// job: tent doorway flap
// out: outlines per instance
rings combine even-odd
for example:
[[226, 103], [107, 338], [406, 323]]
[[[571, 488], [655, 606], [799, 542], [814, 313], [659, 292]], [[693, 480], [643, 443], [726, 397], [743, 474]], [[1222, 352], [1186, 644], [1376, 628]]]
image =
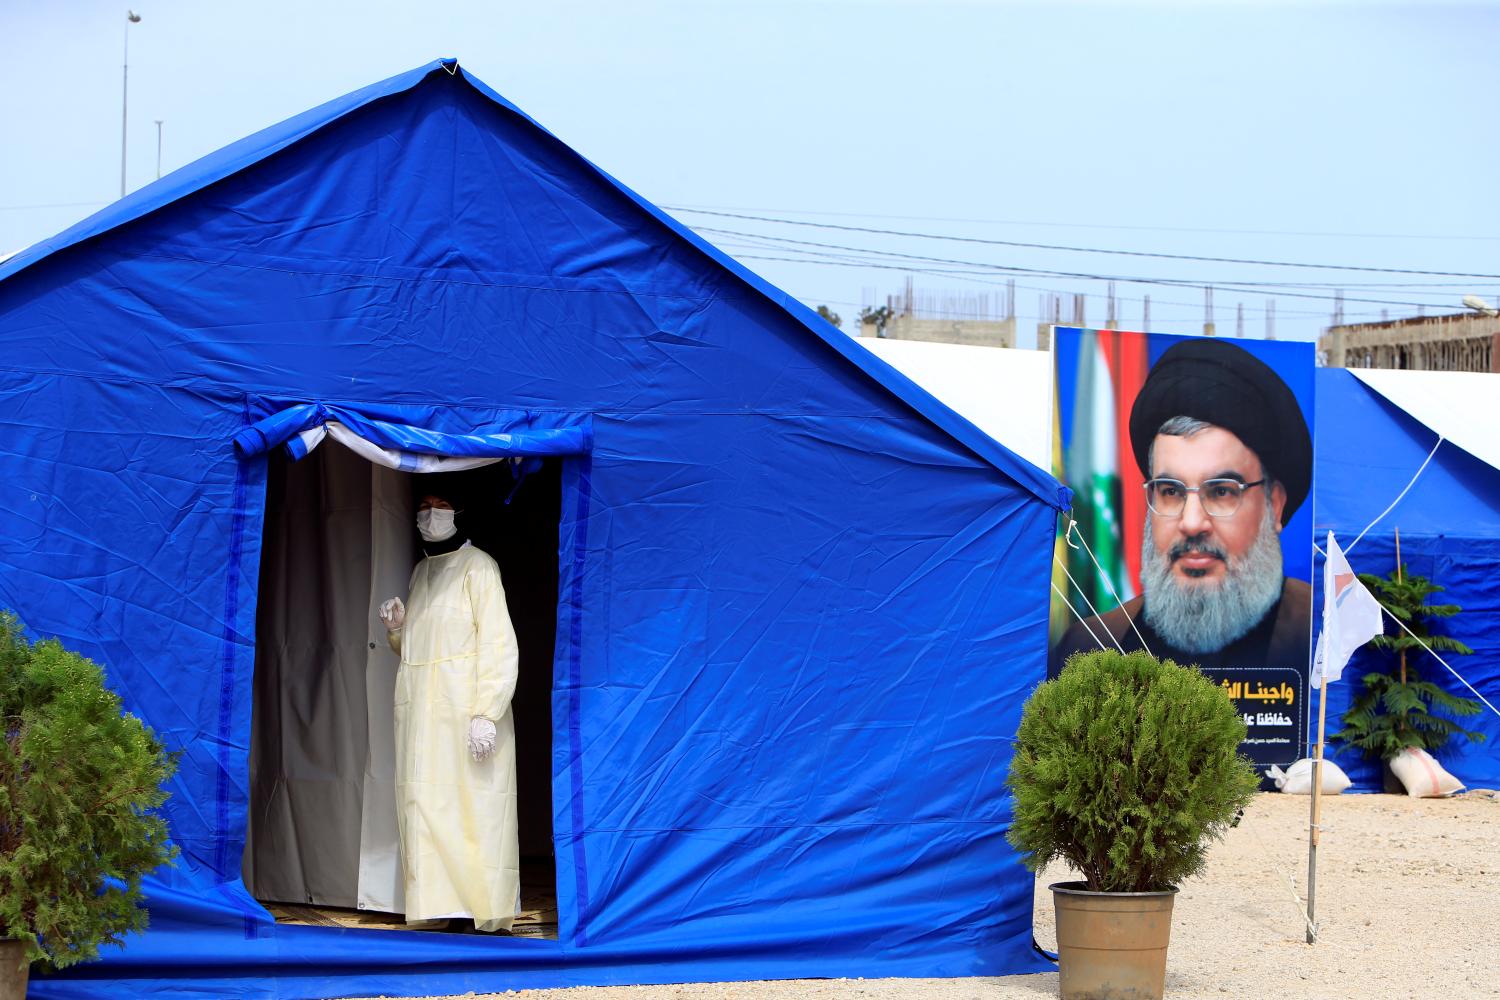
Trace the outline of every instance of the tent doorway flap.
[[316, 402], [291, 405], [259, 420], [237, 433], [233, 443], [244, 457], [254, 457], [282, 445], [293, 460], [299, 460], [330, 436], [370, 462], [405, 472], [426, 473], [464, 470], [509, 459], [583, 454], [592, 450], [592, 421], [588, 414], [529, 411], [498, 411], [484, 424], [455, 431], [441, 429], [444, 414], [437, 408], [412, 406], [354, 407]]

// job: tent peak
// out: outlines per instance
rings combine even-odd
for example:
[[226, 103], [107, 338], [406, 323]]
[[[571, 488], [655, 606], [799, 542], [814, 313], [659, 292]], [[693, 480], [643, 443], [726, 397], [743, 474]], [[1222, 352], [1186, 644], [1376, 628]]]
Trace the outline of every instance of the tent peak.
[[461, 80], [479, 94], [514, 115], [545, 136], [675, 235], [779, 308], [906, 405], [1054, 509], [1065, 510], [1071, 503], [1070, 492], [1044, 471], [1019, 458], [892, 367], [829, 326], [810, 309], [752, 271], [577, 152], [512, 102], [460, 67], [457, 57], [447, 56], [357, 90], [246, 137], [177, 170], [115, 202], [58, 235], [27, 248], [0, 263], [0, 282], [53, 254], [126, 225], [268, 159], [373, 102], [413, 90], [440, 72]]

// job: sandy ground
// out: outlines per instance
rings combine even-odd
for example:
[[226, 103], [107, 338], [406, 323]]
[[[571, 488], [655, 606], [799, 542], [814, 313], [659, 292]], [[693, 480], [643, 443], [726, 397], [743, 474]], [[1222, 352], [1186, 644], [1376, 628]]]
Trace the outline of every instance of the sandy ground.
[[[1405, 1000], [1420, 998], [1500, 997], [1500, 799], [1487, 792], [1473, 792], [1451, 800], [1417, 800], [1385, 794], [1325, 798], [1318, 873], [1319, 944], [1308, 946], [1295, 892], [1304, 896], [1307, 871], [1308, 798], [1273, 794], [1258, 795], [1239, 826], [1212, 850], [1206, 874], [1184, 886], [1177, 900], [1168, 963], [1167, 996], [1266, 1000], [1270, 998]], [[1057, 995], [1056, 973], [1024, 976], [938, 980], [819, 980], [512, 991], [478, 996], [541, 1000], [1028, 1000]], [[1051, 897], [1045, 885], [1068, 876], [1059, 868], [1037, 880], [1036, 937], [1048, 948], [1055, 946]]]

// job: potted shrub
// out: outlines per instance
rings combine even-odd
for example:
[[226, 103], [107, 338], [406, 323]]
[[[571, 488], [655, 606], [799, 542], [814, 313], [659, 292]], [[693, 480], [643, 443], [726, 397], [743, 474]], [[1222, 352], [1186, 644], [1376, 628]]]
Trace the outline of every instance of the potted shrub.
[[1363, 675], [1363, 691], [1342, 716], [1343, 727], [1329, 738], [1363, 751], [1365, 755], [1383, 763], [1385, 791], [1405, 792], [1391, 773], [1390, 762], [1410, 747], [1431, 752], [1439, 749], [1455, 736], [1482, 741], [1484, 734], [1465, 729], [1449, 716], [1468, 716], [1480, 712], [1479, 701], [1450, 694], [1438, 685], [1422, 678], [1419, 665], [1428, 654], [1423, 647], [1458, 655], [1472, 654], [1472, 648], [1449, 636], [1431, 634], [1430, 622], [1452, 618], [1462, 609], [1456, 604], [1429, 604], [1426, 599], [1445, 590], [1424, 577], [1409, 574], [1400, 563], [1387, 578], [1362, 573], [1358, 577], [1391, 615], [1403, 622], [1414, 636], [1398, 628], [1393, 635], [1376, 636], [1368, 645], [1394, 655], [1386, 656], [1383, 669]]
[[1194, 668], [1157, 660], [1144, 652], [1099, 651], [1072, 655], [1058, 677], [1039, 686], [1025, 704], [1008, 781], [1016, 802], [1008, 838], [1033, 873], [1059, 858], [1083, 876], [1081, 880], [1052, 884], [1056, 913], [1062, 998], [1162, 997], [1173, 900], [1180, 882], [1202, 870], [1209, 841], [1221, 837], [1256, 791], [1259, 781], [1251, 763], [1237, 753], [1247, 727], [1225, 691]]
[[142, 875], [176, 856], [163, 820], [153, 811], [166, 799], [161, 786], [176, 766], [152, 732], [136, 718], [122, 712], [120, 699], [107, 688], [100, 666], [52, 641], [28, 643], [15, 616], [0, 612], [0, 712], [5, 734], [0, 743], [0, 997], [24, 996], [31, 961], [55, 969], [96, 957], [101, 943], [121, 944], [123, 934], [146, 927], [146, 911], [140, 907]]

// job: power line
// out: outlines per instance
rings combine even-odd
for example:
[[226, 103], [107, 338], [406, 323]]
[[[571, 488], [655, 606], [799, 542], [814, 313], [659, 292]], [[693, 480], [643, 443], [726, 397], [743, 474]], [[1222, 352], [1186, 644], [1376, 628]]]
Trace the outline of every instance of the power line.
[[[832, 254], [820, 254], [816, 256], [792, 257], [736, 253], [736, 259], [871, 268], [956, 278], [991, 287], [1004, 287], [998, 282], [981, 280], [974, 275], [991, 275], [997, 273], [991, 269], [972, 270], [942, 269], [918, 266], [910, 263], [890, 264]], [[1281, 315], [1323, 318], [1328, 314], [1322, 311], [1303, 311], [1283, 310]], [[1018, 285], [1025, 290], [1065, 294], [1066, 290], [1043, 286]], [[781, 249], [783, 253], [815, 254], [815, 251], [750, 245], [749, 249]], [[1157, 304], [1178, 306], [1198, 309], [1198, 304], [1156, 299]], [[1197, 287], [1198, 283], [1184, 283], [1168, 287]], [[1113, 280], [1086, 276], [1083, 280]], [[1251, 306], [1251, 312], [1259, 313], [1265, 311]], [[724, 249], [738, 244], [718, 244]], [[1324, 297], [1312, 296], [1298, 296], [1318, 299]], [[1126, 301], [1138, 301], [1127, 297]]]
[[[1195, 287], [1210, 283], [1230, 289], [1251, 291], [1267, 289], [1274, 290], [1289, 288], [1325, 289], [1332, 292], [1350, 288], [1389, 288], [1395, 291], [1407, 290], [1412, 295], [1450, 296], [1451, 292], [1443, 291], [1426, 292], [1420, 289], [1429, 287], [1447, 289], [1453, 288], [1474, 289], [1474, 282], [1423, 284], [1378, 283], [1266, 282], [1219, 280], [1208, 282], [1197, 279], [1160, 279]], [[738, 247], [810, 254], [858, 263], [867, 261], [869, 257], [852, 257], [847, 254], [828, 253], [783, 245], [787, 238], [758, 234], [752, 237], [741, 237], [757, 241], [752, 243], [718, 242], [720, 248]], [[899, 252], [860, 248], [856, 252], [871, 255], [892, 255], [903, 258]], [[985, 270], [966, 273], [990, 273], [992, 269], [1007, 265], [985, 265]], [[730, 233], [734, 231], [705, 228], [701, 232], [716, 233]], [[1099, 279], [1086, 275], [1087, 280], [1135, 280], [1108, 277]], [[1443, 302], [1426, 304], [1439, 308]], [[1409, 305], [1422, 305], [1419, 303], [1403, 303]], [[1158, 279], [1139, 279], [1153, 281]]]
[[1457, 241], [1500, 241], [1500, 236], [1373, 233], [1183, 227], [1124, 225], [1099, 223], [1064, 223], [1052, 221], [993, 219], [982, 218], [782, 209], [757, 207], [700, 205], [696, 206], [661, 206], [669, 211], [702, 212], [714, 211], [771, 214], [779, 216], [797, 215], [841, 218], [888, 219], [907, 221], [942, 222], [988, 225], [1006, 225], [1057, 228], [1158, 232], [1172, 232], [1223, 235], [1259, 235], [1340, 238]]
[[[968, 272], [834, 259], [795, 258], [754, 254], [734, 254], [736, 259], [838, 266], [865, 267], [944, 277], [953, 277], [990, 287], [1003, 288], [999, 282], [985, 281], [966, 276], [988, 272]], [[1169, 300], [1154, 299], [1152, 305], [1163, 305], [1194, 309], [1201, 309], [1201, 303], [1191, 303]], [[1278, 315], [1317, 318], [1326, 317], [1326, 312], [1282, 310]], [[1066, 290], [1042, 286], [1016, 285], [1020, 290], [1060, 294], [1066, 294]], [[1257, 315], [1266, 311], [1253, 306], [1246, 310]], [[1141, 301], [1130, 297], [1122, 297], [1121, 301]], [[848, 306], [854, 303], [843, 302]]]
[[[696, 230], [703, 233], [776, 241], [780, 243], [873, 255], [886, 259], [903, 260], [981, 268], [987, 273], [1006, 274], [1021, 274], [1100, 281], [1115, 281], [1176, 287], [1198, 287], [1209, 283], [1219, 287], [1243, 287], [1246, 283], [1227, 281], [1206, 282], [1202, 280], [1157, 278], [1062, 271], [995, 264], [985, 262], [910, 254], [795, 239], [707, 227]], [[1433, 303], [1348, 297], [1344, 301], [1378, 305], [1427, 308]], [[1336, 299], [1338, 295], [1323, 295], [1282, 290], [1273, 293], [1280, 296], [1324, 301]]]
[[925, 233], [799, 220], [786, 218], [707, 210], [679, 208], [675, 210], [724, 218], [916, 239], [924, 239], [1016, 248], [1113, 255], [1171, 260], [1273, 267], [1297, 268], [1463, 278], [1500, 279], [1500, 274], [1494, 274], [1278, 261], [1083, 247]]

